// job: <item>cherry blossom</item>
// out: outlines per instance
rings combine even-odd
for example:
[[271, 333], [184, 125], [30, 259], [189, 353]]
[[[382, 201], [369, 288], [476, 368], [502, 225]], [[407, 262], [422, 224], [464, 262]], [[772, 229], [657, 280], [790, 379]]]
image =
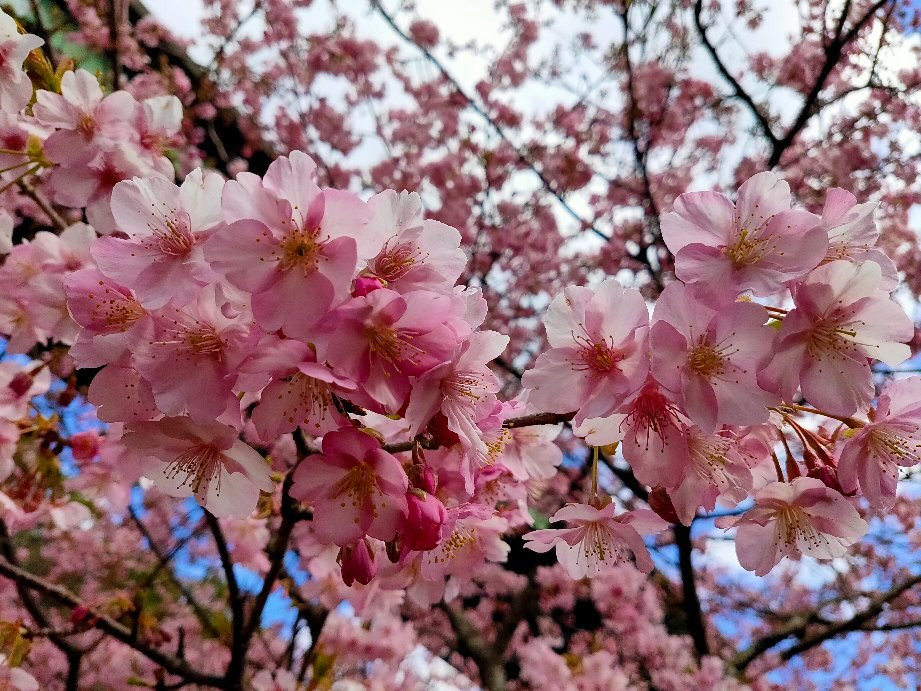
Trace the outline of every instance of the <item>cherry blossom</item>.
[[771, 172], [757, 173], [739, 188], [736, 206], [725, 195], [711, 192], [686, 193], [675, 200], [675, 210], [662, 216], [662, 233], [670, 251], [676, 255], [676, 274], [683, 282], [696, 283], [725, 293], [751, 290], [757, 295], [768, 295], [782, 288], [785, 282], [801, 277], [821, 261], [826, 252], [827, 240], [817, 217], [804, 210], [791, 209], [789, 185]]
[[624, 289], [615, 279], [606, 279], [596, 291], [581, 287], [569, 287], [553, 300], [544, 319], [550, 350], [538, 357], [534, 368], [525, 373], [521, 383], [528, 391], [531, 405], [553, 412], [576, 412], [576, 424], [587, 418], [604, 416], [612, 412], [644, 379], [648, 368], [646, 349], [648, 312], [642, 297], [637, 291]]
[[850, 546], [866, 532], [867, 524], [842, 495], [816, 479], [808, 477], [798, 477], [788, 483], [778, 482], [770, 483], [755, 494], [755, 506], [741, 517], [723, 521], [724, 527], [737, 526], [736, 548], [740, 563], [745, 568], [763, 576], [785, 557], [795, 558], [802, 554], [821, 559], [830, 559], [842, 556]]
[[139, 302], [147, 309], [159, 309], [171, 300], [177, 308], [191, 301], [199, 291], [216, 276], [204, 260], [201, 247], [209, 232], [221, 224], [220, 197], [224, 182], [216, 173], [204, 174], [198, 168], [187, 176], [180, 188], [165, 178], [154, 177], [121, 182], [114, 186], [112, 197], [112, 211], [117, 228], [128, 236], [127, 240], [111, 237], [102, 239], [93, 246], [93, 256], [101, 272], [111, 279], [122, 284], [130, 283]]
[[33, 87], [22, 65], [30, 52], [46, 43], [43, 39], [32, 34], [18, 32], [16, 21], [0, 9], [0, 110], [10, 113], [17, 113], [27, 105], [32, 97]]
[[854, 492], [859, 484], [862, 493], [873, 506], [883, 509], [891, 508], [895, 500], [898, 467], [911, 467], [921, 462], [921, 377], [912, 377], [892, 382], [879, 397], [874, 414], [870, 422], [856, 430], [853, 436], [845, 442], [842, 448], [838, 468], [838, 477], [845, 491]]
[[673, 283], [665, 290], [656, 305], [650, 336], [653, 374], [662, 386], [674, 393], [686, 414], [706, 432], [715, 431], [719, 423], [740, 425], [764, 423], [768, 417], [767, 407], [779, 402], [776, 396], [760, 388], [756, 379], [759, 368], [765, 365], [770, 356], [773, 338], [773, 331], [766, 326], [767, 312], [762, 306], [749, 302], [731, 302], [718, 305], [708, 304], [695, 290], [680, 283]]
[[274, 486], [271, 480], [268, 465], [260, 454], [237, 438], [237, 430], [216, 422], [197, 423], [185, 417], [167, 417], [157, 421], [129, 423], [120, 441], [126, 451], [125, 455], [142, 465], [144, 475], [152, 480], [163, 492], [176, 497], [194, 496], [198, 502], [216, 516], [248, 517], [255, 507], [260, 492], [271, 492]]
[[795, 308], [784, 317], [777, 338], [776, 351], [770, 364], [759, 376], [759, 382], [771, 390], [778, 391], [787, 402], [792, 402], [798, 385], [809, 402], [835, 415], [850, 415], [869, 404], [873, 395], [873, 384], [868, 358], [875, 358], [894, 367], [910, 356], [910, 348], [903, 343], [912, 337], [911, 321], [901, 308], [879, 289], [881, 270], [879, 264], [869, 261], [856, 264], [835, 260], [816, 269], [794, 291]]
[[566, 521], [574, 526], [566, 529], [544, 529], [525, 533], [526, 547], [538, 552], [545, 552], [555, 548], [558, 560], [573, 579], [596, 576], [620, 564], [633, 561], [638, 569], [647, 573], [653, 569], [653, 563], [640, 535], [662, 530], [668, 525], [651, 511], [643, 510], [615, 515], [617, 508], [612, 502], [601, 508], [586, 504], [569, 504], [559, 510], [550, 518], [551, 522]]
[[293, 497], [312, 503], [315, 513], [314, 527], [318, 537], [325, 542], [344, 546], [368, 536], [383, 540], [392, 540], [407, 514], [406, 492], [408, 487], [408, 479], [398, 460], [381, 448], [377, 439], [358, 430], [347, 428], [324, 435], [322, 444], [323, 454], [309, 457], [299, 465], [294, 475]]
[[[244, 172], [225, 186], [223, 200], [224, 218], [229, 224], [222, 232], [213, 236], [204, 248], [206, 259], [233, 285], [252, 294], [252, 310], [257, 323], [267, 331], [283, 330], [291, 338], [309, 338], [312, 328], [329, 310], [346, 299], [359, 254], [376, 253], [376, 244], [365, 239], [361, 230], [367, 223], [370, 213], [365, 204], [348, 193], [334, 190], [321, 191], [314, 181], [316, 165], [305, 153], [294, 152], [288, 157], [281, 157], [271, 165], [264, 179]], [[313, 298], [305, 304], [300, 297], [306, 292]]]

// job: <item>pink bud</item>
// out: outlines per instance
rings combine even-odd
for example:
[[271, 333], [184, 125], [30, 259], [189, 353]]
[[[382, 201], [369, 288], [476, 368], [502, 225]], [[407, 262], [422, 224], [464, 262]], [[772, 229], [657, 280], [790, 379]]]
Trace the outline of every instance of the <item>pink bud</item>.
[[95, 457], [99, 452], [100, 438], [97, 432], [92, 431], [78, 433], [71, 436], [70, 440], [70, 444], [74, 458], [79, 461], [88, 461]]
[[354, 297], [362, 297], [378, 289], [383, 287], [383, 286], [379, 278], [361, 276], [356, 279], [353, 294]]
[[408, 511], [402, 536], [404, 545], [408, 549], [416, 551], [424, 551], [436, 548], [441, 538], [441, 528], [447, 517], [445, 508], [441, 501], [433, 495], [418, 489], [414, 489], [407, 493], [407, 499]]
[[8, 386], [17, 397], [21, 397], [27, 393], [33, 384], [33, 379], [31, 375], [25, 372], [19, 372], [9, 381]]
[[409, 476], [412, 486], [433, 495], [437, 488], [438, 482], [438, 477], [436, 472], [429, 466], [420, 464], [413, 464], [409, 469]]
[[355, 543], [344, 546], [340, 549], [338, 557], [341, 567], [341, 577], [346, 586], [351, 587], [355, 580], [364, 585], [368, 585], [375, 576], [377, 571], [376, 556], [364, 538]]

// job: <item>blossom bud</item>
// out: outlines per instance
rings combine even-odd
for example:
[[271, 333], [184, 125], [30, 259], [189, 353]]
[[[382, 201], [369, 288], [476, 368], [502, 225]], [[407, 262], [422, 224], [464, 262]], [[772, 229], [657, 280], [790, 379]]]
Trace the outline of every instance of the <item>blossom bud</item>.
[[79, 461], [90, 461], [99, 453], [100, 438], [97, 432], [91, 431], [78, 433], [71, 436], [70, 441], [71, 450], [75, 459]]
[[353, 294], [354, 297], [362, 297], [378, 289], [383, 287], [382, 283], [377, 277], [369, 276], [360, 276], [356, 279]]
[[827, 487], [836, 491], [845, 496], [854, 496], [857, 491], [845, 492], [838, 479], [836, 470], [827, 466], [819, 466], [809, 470], [806, 476], [819, 480]]
[[33, 378], [29, 373], [23, 372], [19, 372], [8, 382], [8, 388], [18, 397], [22, 397], [29, 391], [33, 384]]
[[413, 486], [429, 494], [434, 494], [437, 488], [438, 482], [438, 477], [436, 472], [430, 467], [426, 465], [415, 464], [409, 467], [409, 478]]
[[364, 537], [355, 543], [341, 547], [337, 560], [341, 567], [341, 577], [346, 586], [351, 587], [355, 580], [364, 585], [368, 585], [375, 576], [377, 571], [376, 556]]
[[440, 541], [441, 537], [441, 528], [447, 518], [446, 509], [440, 500], [436, 497], [419, 489], [412, 489], [407, 494], [407, 501], [408, 511], [402, 536], [404, 545], [408, 549], [416, 551], [425, 551], [435, 549]]
[[673, 524], [682, 523], [667, 492], [664, 488], [658, 487], [653, 489], [650, 493], [648, 502], [650, 507], [659, 517]]

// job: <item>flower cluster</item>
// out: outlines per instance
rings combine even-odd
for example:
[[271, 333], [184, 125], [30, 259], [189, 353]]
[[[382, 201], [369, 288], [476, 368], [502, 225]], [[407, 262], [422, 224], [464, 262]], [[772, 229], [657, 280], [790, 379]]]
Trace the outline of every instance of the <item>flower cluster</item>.
[[[676, 281], [667, 286], [649, 316], [640, 295], [607, 278], [596, 291], [572, 287], [553, 301], [544, 320], [550, 347], [522, 377], [532, 402], [551, 412], [575, 411], [576, 434], [595, 445], [619, 444], [637, 479], [665, 495], [668, 516], [689, 525], [700, 507], [712, 511], [718, 501], [732, 508], [754, 493], [755, 507], [727, 526], [738, 525], [737, 544], [742, 565], [764, 574], [784, 556], [806, 554], [826, 558], [841, 556], [868, 528], [849, 499], [859, 486], [873, 507], [888, 508], [894, 501], [898, 469], [919, 463], [919, 378], [896, 382], [881, 398], [868, 423], [853, 416], [868, 413], [875, 392], [871, 362], [898, 365], [909, 356], [914, 324], [887, 292], [894, 287], [892, 262], [873, 246], [878, 236], [870, 209], [839, 188], [831, 190], [821, 217], [791, 206], [789, 186], [772, 173], [758, 173], [740, 187], [736, 203], [720, 193], [683, 193], [662, 220], [662, 233], [675, 258]], [[559, 511], [556, 518], [582, 525], [609, 526], [604, 533], [594, 528], [583, 537], [584, 553], [603, 561], [612, 550], [597, 535], [610, 535], [615, 526], [592, 506]], [[824, 434], [801, 419], [803, 412], [823, 416], [846, 429], [843, 434]], [[530, 534], [532, 548], [543, 552], [553, 542], [548, 530]], [[556, 531], [558, 544], [575, 545], [571, 530]], [[765, 486], [757, 478], [776, 475], [776, 482]], [[779, 443], [787, 457], [782, 465], [775, 450]]]
[[[397, 587], [418, 587], [421, 600], [456, 590], [456, 576], [486, 561], [503, 561], [508, 550], [503, 534], [531, 524], [532, 493], [555, 478], [563, 454], [554, 442], [565, 420], [591, 446], [617, 445], [639, 482], [650, 487], [659, 516], [689, 525], [698, 511], [754, 499], [755, 507], [736, 521], [741, 563], [764, 573], [785, 555], [837, 556], [866, 529], [854, 506], [858, 490], [877, 508], [892, 506], [898, 469], [918, 463], [918, 392], [913, 380], [894, 383], [866, 422], [858, 418], [874, 402], [873, 360], [895, 365], [908, 357], [913, 324], [888, 294], [898, 279], [892, 262], [877, 248], [873, 209], [839, 188], [830, 190], [821, 216], [792, 206], [789, 186], [772, 173], [758, 173], [740, 187], [736, 201], [712, 192], [683, 194], [661, 221], [664, 240], [675, 256], [675, 275], [651, 310], [641, 293], [609, 277], [593, 287], [569, 286], [552, 300], [544, 318], [548, 347], [523, 374], [518, 398], [499, 400], [503, 382], [493, 369], [510, 338], [483, 327], [488, 307], [478, 290], [457, 284], [467, 262], [459, 230], [425, 217], [418, 193], [386, 191], [364, 200], [352, 192], [319, 186], [316, 163], [300, 150], [276, 159], [263, 176], [241, 171], [233, 180], [196, 168], [177, 185], [164, 148], [181, 125], [182, 109], [175, 97], [136, 98], [121, 90], [105, 96], [94, 76], [79, 70], [63, 72], [55, 90], [37, 90], [30, 115], [13, 109], [1, 125], [22, 138], [22, 154], [6, 149], [13, 168], [49, 169], [44, 184], [59, 204], [85, 210], [88, 220], [15, 244], [0, 271], [0, 327], [15, 352], [49, 341], [65, 344], [76, 368], [98, 368], [87, 392], [100, 420], [111, 424], [106, 445], [131, 476], [144, 476], [169, 495], [193, 498], [217, 516], [247, 518], [265, 494], [277, 492], [310, 512], [311, 530], [300, 537], [305, 552], [333, 546], [344, 581], [366, 583], [379, 574]], [[648, 510], [626, 511], [599, 487], [596, 454], [590, 492], [552, 515], [570, 527], [529, 532], [526, 545], [539, 552], [555, 549], [571, 576], [597, 575], [627, 561], [646, 571], [654, 567], [641, 537], [668, 525]], [[817, 413], [848, 429], [828, 430], [810, 422]]]

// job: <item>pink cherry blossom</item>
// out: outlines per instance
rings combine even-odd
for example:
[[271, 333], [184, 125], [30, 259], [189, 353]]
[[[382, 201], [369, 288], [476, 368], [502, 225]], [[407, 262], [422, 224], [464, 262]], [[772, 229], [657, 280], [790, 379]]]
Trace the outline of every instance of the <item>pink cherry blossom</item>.
[[116, 283], [95, 269], [86, 269], [69, 273], [63, 282], [69, 313], [80, 329], [77, 339], [70, 352], [78, 367], [99, 367], [116, 361], [139, 345], [141, 341], [151, 335], [152, 323], [147, 312], [140, 304], [131, 291]]
[[41, 362], [33, 361], [24, 364], [8, 361], [0, 362], [0, 418], [14, 421], [27, 417], [31, 400], [35, 397], [47, 393], [52, 379], [49, 370]]
[[485, 562], [503, 562], [507, 557], [510, 547], [500, 538], [509, 526], [506, 519], [495, 514], [495, 512], [475, 504], [465, 504], [449, 509], [442, 530], [442, 539], [437, 548], [422, 553], [421, 574], [425, 580], [436, 581], [448, 576], [473, 572], [481, 568]]
[[779, 402], [778, 397], [761, 389], [756, 380], [758, 369], [765, 364], [770, 354], [774, 333], [766, 326], [767, 312], [762, 306], [748, 302], [731, 302], [720, 305], [708, 303], [691, 288], [676, 282], [668, 286], [656, 304], [650, 336], [653, 373], [662, 386], [673, 392], [685, 413], [706, 432], [714, 432], [719, 424], [745, 425], [766, 422], [769, 414], [767, 407]]
[[23, 69], [23, 64], [30, 52], [44, 44], [44, 40], [32, 34], [21, 34], [14, 19], [0, 9], [0, 110], [9, 113], [19, 113], [29, 102], [33, 93], [33, 86], [28, 76]]
[[431, 370], [416, 381], [406, 411], [406, 417], [415, 435], [439, 413], [444, 416], [448, 429], [458, 437], [467, 454], [461, 469], [467, 493], [473, 492], [473, 476], [472, 461], [486, 462], [491, 454], [483, 438], [483, 432], [478, 423], [494, 412], [498, 405], [496, 395], [500, 386], [498, 378], [487, 365], [502, 353], [509, 340], [507, 336], [491, 331], [477, 331], [470, 336], [455, 359]]
[[416, 291], [403, 295], [388, 289], [380, 289], [351, 300], [331, 314], [320, 326], [315, 338], [319, 355], [327, 361], [337, 373], [360, 384], [362, 389], [388, 413], [394, 413], [401, 408], [411, 389], [410, 377], [420, 375], [451, 359], [458, 345], [457, 324], [463, 325], [460, 303], [451, 296], [424, 291]]
[[451, 292], [454, 284], [466, 264], [466, 256], [460, 248], [461, 234], [455, 229], [440, 222], [422, 219], [422, 203], [418, 194], [388, 190], [372, 197], [368, 202], [371, 213], [369, 228], [386, 238], [384, 246], [376, 256], [369, 260], [363, 273], [378, 278], [388, 288], [403, 293], [420, 289]]
[[83, 69], [63, 73], [61, 80], [61, 94], [40, 90], [36, 93], [37, 102], [33, 109], [36, 119], [42, 124], [57, 129], [44, 143], [44, 150], [54, 162], [72, 166], [86, 164], [99, 153], [100, 147], [104, 149], [111, 147], [115, 142], [130, 141], [137, 102], [127, 91], [117, 91], [105, 97], [95, 76]]
[[705, 510], [711, 511], [715, 508], [717, 500], [735, 506], [747, 497], [753, 483], [752, 473], [746, 464], [731, 434], [727, 432], [719, 434], [706, 434], [695, 426], [686, 431], [686, 446], [689, 462], [687, 468], [667, 492], [677, 515], [683, 524], [690, 525], [699, 506], [703, 506]]
[[821, 559], [830, 559], [843, 556], [848, 547], [865, 533], [868, 526], [849, 502], [839, 493], [812, 477], [797, 477], [789, 483], [779, 482], [770, 483], [755, 494], [755, 506], [741, 517], [719, 522], [722, 527], [737, 526], [736, 549], [740, 565], [762, 577], [785, 557], [797, 558], [801, 554]]
[[134, 366], [150, 384], [158, 407], [164, 414], [176, 416], [187, 412], [193, 418], [203, 422], [216, 419], [229, 406], [237, 404], [232, 389], [239, 376], [239, 365], [254, 350], [259, 335], [242, 313], [229, 318], [222, 309], [227, 303], [218, 287], [211, 286], [202, 290], [194, 301], [180, 308], [170, 305], [151, 314], [154, 324], [152, 338], [139, 345], [133, 356]]
[[342, 546], [337, 559], [341, 566], [341, 577], [344, 584], [350, 588], [356, 581], [363, 585], [368, 585], [374, 578], [377, 572], [376, 551], [370, 546], [367, 538], [361, 538], [354, 543]]
[[574, 422], [578, 424], [587, 418], [609, 415], [644, 380], [648, 369], [646, 346], [648, 311], [644, 300], [638, 291], [625, 289], [614, 279], [607, 279], [595, 290], [574, 286], [568, 287], [551, 302], [544, 320], [550, 349], [539, 356], [533, 369], [524, 373], [521, 386], [529, 390], [529, 403], [546, 411], [563, 413], [577, 411]]
[[857, 490], [858, 483], [863, 494], [874, 507], [887, 510], [894, 504], [899, 467], [911, 467], [921, 462], [921, 377], [914, 376], [906, 379], [894, 381], [879, 396], [875, 412], [871, 421], [859, 429], [842, 447], [838, 469], [838, 478], [845, 493]]
[[753, 175], [739, 188], [737, 204], [733, 204], [725, 195], [714, 192], [685, 193], [676, 199], [673, 211], [662, 216], [661, 224], [663, 237], [669, 249], [675, 256], [676, 276], [687, 283], [701, 283], [705, 289], [727, 294], [751, 290], [757, 295], [768, 295], [782, 288], [784, 283], [801, 277], [821, 261], [826, 252], [827, 239], [817, 217], [804, 210], [792, 209], [788, 184], [769, 171]]
[[217, 422], [197, 423], [186, 417], [167, 417], [157, 421], [129, 423], [121, 440], [127, 455], [141, 464], [145, 475], [167, 494], [177, 497], [194, 496], [198, 503], [216, 516], [246, 518], [255, 508], [260, 492], [271, 492], [274, 486], [271, 480], [269, 466], [261, 455], [237, 438], [237, 430]]
[[201, 247], [209, 232], [221, 223], [220, 197], [224, 182], [216, 173], [204, 174], [197, 169], [187, 176], [181, 187], [162, 177], [137, 178], [117, 183], [112, 192], [112, 212], [117, 228], [127, 235], [127, 239], [109, 237], [100, 239], [92, 248], [92, 253], [101, 272], [113, 280], [124, 285], [130, 284], [139, 302], [149, 309], [158, 309], [171, 300], [178, 307], [192, 300], [199, 291], [216, 277], [204, 260]]
[[690, 462], [688, 447], [686, 419], [681, 413], [669, 392], [663, 389], [650, 374], [641, 388], [618, 408], [618, 412], [606, 417], [589, 419], [574, 428], [575, 435], [585, 438], [586, 443], [596, 446], [622, 442], [622, 452], [640, 481], [651, 486], [674, 487], [684, 475]]
[[354, 428], [346, 428], [323, 436], [322, 454], [308, 457], [300, 464], [295, 472], [291, 495], [314, 506], [314, 530], [321, 541], [343, 546], [361, 539], [367, 535], [385, 541], [393, 538], [407, 514], [406, 492], [408, 487], [408, 479], [399, 461], [392, 455], [382, 449], [377, 439]]
[[228, 226], [209, 240], [204, 249], [206, 258], [233, 285], [252, 294], [252, 310], [257, 323], [269, 333], [281, 329], [289, 337], [310, 340], [312, 327], [332, 308], [342, 303], [347, 298], [360, 250], [377, 253], [377, 245], [362, 236], [370, 214], [365, 203], [345, 192], [321, 189], [315, 184], [316, 165], [306, 154], [296, 151], [273, 162], [263, 180], [244, 172], [224, 187], [223, 208]]
[[526, 547], [537, 552], [546, 552], [555, 547], [558, 560], [573, 579], [597, 576], [619, 565], [633, 561], [638, 569], [647, 573], [652, 570], [653, 564], [640, 533], [658, 532], [666, 528], [667, 524], [650, 510], [638, 510], [615, 515], [617, 508], [612, 502], [600, 509], [592, 505], [571, 503], [560, 509], [550, 518], [551, 522], [566, 521], [574, 526], [566, 529], [545, 529], [528, 532], [524, 536]]
[[407, 494], [407, 500], [408, 512], [400, 534], [402, 542], [406, 549], [418, 551], [432, 550], [436, 548], [441, 539], [442, 526], [447, 521], [447, 514], [444, 505], [436, 496], [421, 489], [411, 489]]
[[899, 364], [911, 354], [910, 348], [903, 343], [913, 338], [912, 322], [901, 308], [879, 289], [881, 270], [878, 264], [868, 261], [856, 265], [846, 261], [835, 261], [817, 268], [793, 292], [796, 308], [784, 316], [777, 338], [776, 351], [770, 364], [759, 376], [759, 382], [765, 387], [778, 392], [788, 402], [794, 402], [798, 385], [810, 403], [834, 415], [850, 415], [869, 404], [874, 393], [869, 357], [893, 366]]
[[259, 403], [253, 411], [252, 420], [261, 439], [268, 441], [301, 427], [308, 435], [321, 436], [346, 425], [346, 419], [336, 406], [333, 395], [349, 395], [357, 387], [354, 382], [336, 374], [328, 367], [317, 362], [315, 353], [308, 348], [302, 355], [303, 360], [295, 367], [289, 367], [263, 389]]
[[863, 261], [872, 261], [880, 266], [882, 274], [879, 288], [887, 293], [895, 289], [898, 283], [898, 272], [894, 263], [883, 251], [875, 247], [880, 234], [874, 220], [874, 215], [880, 204], [871, 202], [858, 204], [855, 195], [840, 188], [828, 189], [821, 219], [821, 226], [828, 234], [828, 248], [822, 264], [838, 260], [845, 260], [856, 263]]

